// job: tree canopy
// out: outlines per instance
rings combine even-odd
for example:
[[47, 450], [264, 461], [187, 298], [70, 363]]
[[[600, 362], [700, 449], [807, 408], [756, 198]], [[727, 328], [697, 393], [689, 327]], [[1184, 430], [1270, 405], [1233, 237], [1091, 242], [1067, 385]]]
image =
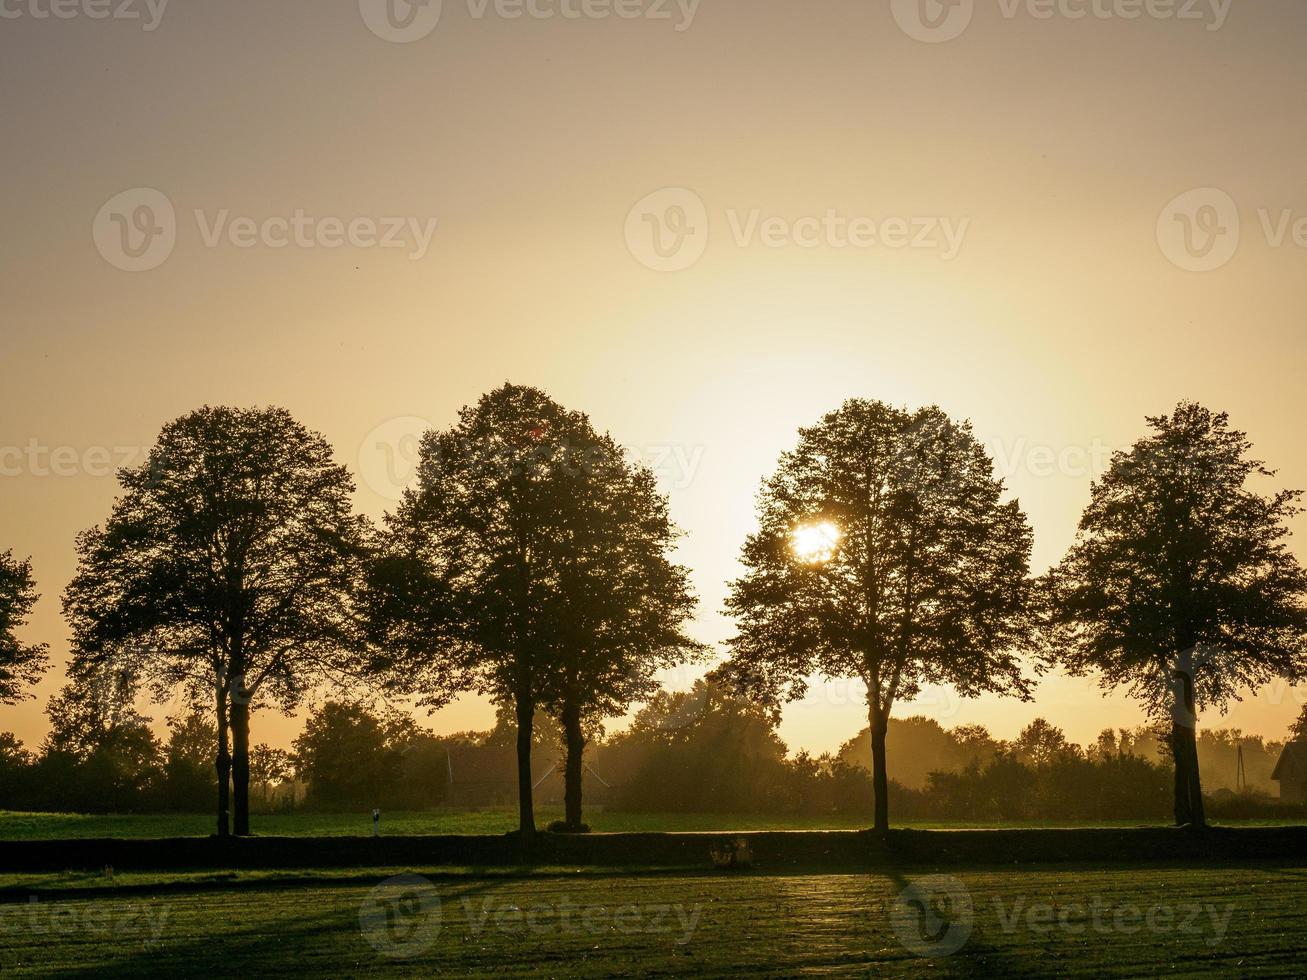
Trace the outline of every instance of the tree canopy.
[[1301, 512], [1299, 490], [1260, 491], [1252, 484], [1273, 479], [1276, 473], [1251, 455], [1253, 447], [1246, 434], [1230, 427], [1228, 415], [1183, 402], [1170, 414], [1147, 419], [1152, 434], [1114, 455], [1109, 470], [1095, 482], [1072, 549], [1048, 577], [1051, 645], [1062, 665], [1073, 674], [1097, 673], [1104, 687], [1125, 686], [1156, 717], [1172, 720], [1177, 782], [1176, 821], [1202, 823], [1202, 798], [1193, 743], [1197, 712], [1205, 708], [1223, 709], [1244, 690], [1277, 678], [1300, 679], [1307, 668], [1307, 575], [1288, 547], [1289, 521]]
[[554, 677], [541, 702], [560, 721], [566, 742], [566, 827], [582, 829], [581, 806], [583, 752], [587, 738], [584, 729], [625, 713], [636, 702], [647, 701], [659, 688], [655, 672], [698, 659], [707, 649], [686, 636], [682, 627], [696, 605], [686, 570], [667, 558], [678, 535], [651, 471], [628, 463], [610, 436], [589, 433], [585, 469], [576, 472], [567, 509], [560, 515], [566, 558], [559, 563], [558, 596], [563, 604], [554, 645]]
[[740, 630], [730, 642], [732, 658], [719, 675], [770, 704], [802, 697], [810, 677], [858, 679], [866, 685], [873, 746], [877, 829], [888, 826], [884, 746], [887, 721], [896, 702], [913, 698], [926, 683], [951, 684], [965, 697], [989, 690], [1029, 698], [1030, 683], [1023, 675], [1020, 653], [1032, 646], [1028, 568], [1033, 534], [1017, 501], [1002, 502], [1003, 486], [969, 424], [953, 422], [937, 406], [910, 411], [873, 401], [852, 400], [801, 432], [796, 448], [783, 454], [758, 496], [759, 530], [748, 537], [741, 556], [746, 573], [732, 585], [727, 607], [737, 618]]
[[684, 570], [665, 558], [676, 532], [648, 471], [627, 465], [610, 437], [596, 433], [586, 415], [563, 408], [538, 389], [505, 384], [461, 412], [457, 426], [424, 436], [416, 483], [386, 522], [383, 553], [373, 576], [371, 605], [375, 613], [375, 643], [385, 651], [385, 665], [430, 706], [440, 706], [459, 690], [471, 687], [514, 710], [518, 728], [520, 823], [523, 834], [534, 832], [530, 767], [531, 732], [537, 708], [590, 718], [620, 713], [632, 700], [652, 693], [652, 671], [697, 648], [679, 630], [692, 605]]
[[38, 681], [48, 665], [48, 647], [43, 644], [34, 645], [25, 643], [18, 637], [18, 632], [25, 627], [32, 610], [39, 598], [36, 592], [30, 562], [16, 560], [10, 550], [0, 554], [0, 704], [13, 704], [29, 696], [28, 689]]
[[145, 463], [118, 473], [123, 490], [107, 522], [79, 536], [79, 570], [65, 593], [65, 611], [73, 633], [74, 663], [125, 663], [153, 684], [159, 697], [181, 686], [198, 698], [216, 698], [220, 770], [230, 710], [237, 833], [248, 833], [248, 720], [252, 701], [293, 709], [314, 684], [329, 678], [361, 678], [354, 655], [362, 648], [362, 632], [353, 602], [366, 553], [368, 524], [350, 509], [354, 484], [346, 469], [334, 463], [330, 446], [281, 408], [243, 409], [204, 407], [167, 424]]

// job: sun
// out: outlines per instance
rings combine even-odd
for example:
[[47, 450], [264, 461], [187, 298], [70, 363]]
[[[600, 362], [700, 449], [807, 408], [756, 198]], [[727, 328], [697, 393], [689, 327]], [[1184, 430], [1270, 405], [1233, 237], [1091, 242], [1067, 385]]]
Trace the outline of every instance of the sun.
[[832, 559], [842, 537], [842, 532], [835, 524], [826, 521], [814, 524], [800, 526], [791, 533], [791, 548], [799, 561], [809, 564], [822, 564]]

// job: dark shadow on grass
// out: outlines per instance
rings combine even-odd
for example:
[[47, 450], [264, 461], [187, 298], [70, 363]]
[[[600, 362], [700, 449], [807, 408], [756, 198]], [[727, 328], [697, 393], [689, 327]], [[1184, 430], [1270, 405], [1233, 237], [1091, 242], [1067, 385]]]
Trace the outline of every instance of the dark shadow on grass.
[[60, 888], [52, 876], [42, 875], [31, 885], [0, 889], [0, 906], [27, 903], [34, 895], [44, 901], [70, 901], [120, 897], [161, 896], [236, 891], [255, 894], [297, 887], [326, 889], [371, 886], [393, 875], [407, 873], [420, 874], [435, 883], [550, 881], [676, 877], [691, 879], [712, 879], [868, 876], [886, 877], [900, 890], [908, 885], [907, 875], [1027, 875], [1033, 873], [1099, 873], [1128, 870], [1136, 874], [1151, 871], [1248, 870], [1307, 878], [1307, 854], [1297, 864], [1286, 867], [1284, 859], [1160, 860], [1122, 864], [1105, 864], [1086, 861], [1023, 865], [1002, 864], [954, 866], [945, 862], [884, 864], [880, 862], [839, 868], [826, 864], [770, 864], [763, 855], [750, 870], [720, 871], [708, 865], [649, 867], [596, 866], [562, 870], [525, 865], [518, 867], [486, 866], [455, 869], [417, 866], [369, 869], [350, 874], [334, 874], [325, 877], [288, 870], [284, 873], [264, 872], [258, 877], [238, 879], [235, 872], [217, 872], [183, 880], [118, 883], [111, 881]]
[[[153, 948], [134, 949], [129, 956], [113, 958], [103, 965], [57, 970], [60, 977], [85, 978], [152, 976], [208, 976], [239, 975], [257, 977], [276, 972], [341, 976], [395, 970], [410, 973], [420, 970], [420, 960], [389, 960], [369, 946], [362, 933], [356, 907], [352, 906], [278, 919], [236, 931], [218, 923], [208, 935], [180, 945], [168, 943], [166, 923], [162, 940]], [[491, 891], [507, 880], [488, 880], [469, 884], [447, 898], [463, 900]], [[327, 963], [314, 963], [313, 938], [338, 936], [342, 932], [349, 936], [344, 949], [325, 942], [321, 953], [331, 958]], [[350, 883], [354, 887], [380, 884], [383, 880], [373, 876]], [[324, 883], [316, 880], [311, 882], [315, 887]], [[431, 968], [419, 971], [430, 975]]]

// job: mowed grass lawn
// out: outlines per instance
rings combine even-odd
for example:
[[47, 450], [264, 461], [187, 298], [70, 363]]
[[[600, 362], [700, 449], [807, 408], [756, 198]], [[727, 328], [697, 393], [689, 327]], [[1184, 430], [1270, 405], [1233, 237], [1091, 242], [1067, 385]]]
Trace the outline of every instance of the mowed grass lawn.
[[[0, 811], [0, 840], [114, 838], [163, 838], [212, 835], [215, 819], [209, 814], [114, 815], [38, 814]], [[731, 814], [639, 814], [595, 811], [586, 814], [594, 832], [711, 832], [801, 830], [860, 830], [870, 826], [870, 817], [818, 816], [814, 817]], [[448, 809], [417, 813], [383, 812], [380, 831], [387, 835], [501, 835], [517, 828], [517, 814], [513, 808], [475, 810]], [[332, 814], [295, 812], [290, 814], [252, 815], [252, 832], [264, 836], [366, 836], [372, 833], [371, 812]], [[993, 823], [894, 820], [895, 827], [923, 829], [950, 829], [1012, 827], [1126, 827], [1143, 825], [1141, 821]], [[563, 813], [546, 808], [537, 811], [537, 826], [544, 828]], [[1245, 821], [1238, 826], [1271, 825], [1278, 821]]]
[[262, 872], [160, 877], [10, 876], [0, 881], [0, 973], [19, 976], [256, 975], [287, 971], [346, 976], [447, 974], [512, 976], [717, 975], [1001, 975], [1114, 976], [1227, 974], [1301, 976], [1307, 959], [1307, 866], [1300, 867], [1083, 869], [1073, 868], [845, 875], [814, 874], [544, 873], [482, 877], [447, 872], [391, 879], [400, 869], [313, 875]]

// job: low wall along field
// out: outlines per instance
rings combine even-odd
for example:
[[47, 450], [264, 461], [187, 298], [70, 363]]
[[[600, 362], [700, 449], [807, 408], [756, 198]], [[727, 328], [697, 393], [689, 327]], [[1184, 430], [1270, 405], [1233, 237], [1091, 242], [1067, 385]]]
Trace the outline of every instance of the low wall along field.
[[710, 867], [712, 851], [740, 840], [748, 842], [755, 867], [776, 870], [811, 867], [849, 870], [893, 866], [996, 866], [1053, 863], [1197, 862], [1296, 859], [1307, 853], [1307, 827], [1213, 828], [1200, 833], [1167, 828], [1055, 830], [893, 831], [884, 839], [867, 832], [779, 832], [740, 834], [599, 834], [576, 836], [543, 834], [527, 849], [516, 835], [358, 838], [262, 837], [221, 840], [213, 838], [0, 841], [0, 871], [18, 872], [100, 868], [137, 869], [369, 867], [397, 865], [485, 867], [529, 865], [615, 867]]

